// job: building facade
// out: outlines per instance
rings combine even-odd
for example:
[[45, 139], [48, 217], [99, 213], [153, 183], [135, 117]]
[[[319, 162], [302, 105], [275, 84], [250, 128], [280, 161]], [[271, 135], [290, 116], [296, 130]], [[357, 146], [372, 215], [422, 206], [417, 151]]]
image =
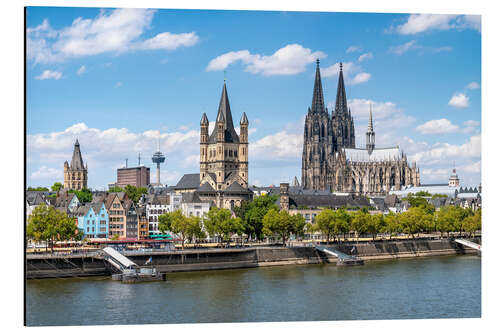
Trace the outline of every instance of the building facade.
[[82, 231], [85, 238], [108, 238], [109, 226], [109, 216], [105, 206], [103, 203], [92, 203], [94, 204], [87, 203], [87, 204], [79, 206], [74, 215], [76, 216], [78, 225], [78, 229]]
[[213, 131], [209, 135], [209, 120], [204, 112], [200, 122], [200, 173], [184, 175], [174, 189], [176, 193], [186, 193], [191, 192], [196, 193], [202, 201], [210, 202], [220, 208], [232, 209], [240, 205], [242, 201], [251, 199], [254, 193], [248, 189], [248, 131], [249, 121], [244, 111], [240, 120], [240, 131], [239, 135], [235, 132], [227, 90], [226, 83], [224, 82], [217, 115]]
[[71, 164], [65, 161], [64, 166], [64, 189], [81, 190], [87, 188], [87, 184], [88, 166], [84, 165], [80, 149], [80, 145], [77, 138], [75, 143], [74, 148]]
[[127, 212], [125, 208], [126, 195], [124, 192], [120, 192], [116, 193], [109, 193], [106, 198], [105, 205], [109, 215], [109, 238], [116, 236], [120, 239], [126, 238], [126, 224]]
[[137, 187], [147, 187], [150, 183], [150, 168], [142, 166], [137, 167], [123, 168], [117, 169], [117, 179], [116, 186], [123, 188], [127, 186], [127, 185], [131, 185]]
[[416, 186], [420, 184], [419, 170], [415, 163], [410, 166], [404, 153], [398, 147], [380, 148], [376, 147], [371, 108], [365, 148], [356, 148], [354, 123], [351, 111], [348, 107], [343, 77], [342, 62], [340, 66], [339, 79], [337, 89], [335, 108], [330, 115], [328, 110], [325, 106], [319, 64], [319, 59], [317, 63], [312, 103], [308, 110], [305, 120], [302, 162], [302, 185], [303, 189], [325, 190], [361, 194], [379, 195], [388, 193], [392, 189], [399, 189], [408, 185]]

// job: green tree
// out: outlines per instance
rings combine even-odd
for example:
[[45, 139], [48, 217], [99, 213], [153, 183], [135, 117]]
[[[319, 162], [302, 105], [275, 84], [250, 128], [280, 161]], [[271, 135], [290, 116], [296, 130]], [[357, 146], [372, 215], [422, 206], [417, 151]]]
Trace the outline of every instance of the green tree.
[[175, 211], [160, 215], [159, 220], [158, 229], [163, 233], [170, 231], [175, 234], [180, 235], [182, 243], [182, 249], [184, 250], [185, 241], [190, 235], [190, 231], [192, 228], [190, 219], [184, 216], [180, 210]]
[[137, 203], [143, 194], [147, 194], [147, 188], [143, 187], [138, 188], [132, 185], [126, 185], [124, 191], [127, 195], [127, 197], [135, 203]]
[[48, 206], [44, 204], [41, 204], [34, 209], [28, 220], [27, 230], [27, 237], [36, 241], [45, 241], [48, 247], [49, 242], [52, 250], [53, 250], [53, 245], [55, 241], [63, 241], [77, 238], [78, 233], [75, 221], [69, 217], [65, 213], [55, 209], [53, 206]]
[[372, 239], [375, 240], [376, 237], [379, 232], [383, 232], [385, 227], [385, 222], [383, 214], [373, 214], [375, 215], [370, 215], [368, 219], [366, 221], [366, 232], [370, 233], [372, 235]]
[[295, 222], [286, 210], [279, 212], [275, 209], [270, 209], [266, 214], [263, 219], [263, 231], [265, 235], [270, 236], [278, 235], [282, 240], [284, 247], [290, 235], [290, 234], [295, 232], [296, 230]]
[[402, 230], [399, 218], [399, 216], [392, 212], [391, 212], [386, 216], [384, 217], [385, 221], [385, 226], [384, 231], [389, 233], [390, 235], [390, 239], [392, 239], [392, 236], [401, 232]]
[[86, 189], [78, 190], [71, 190], [67, 191], [70, 193], [74, 193], [77, 197], [80, 203], [92, 202], [92, 193], [89, 189], [85, 188]]
[[424, 198], [419, 196], [408, 196], [408, 203], [409, 201], [411, 207], [419, 207], [424, 209], [427, 213], [432, 214], [435, 212], [435, 207], [431, 204]]
[[58, 192], [62, 187], [63, 189], [63, 184], [59, 182], [55, 182], [51, 187], [51, 190], [55, 192]]
[[32, 187], [28, 187], [27, 191], [38, 191], [47, 192], [50, 190], [46, 187], [38, 187], [34, 188]]
[[123, 189], [121, 187], [117, 186], [112, 186], [114, 187], [110, 187], [108, 190], [109, 193], [123, 192]]
[[188, 220], [189, 225], [187, 234], [190, 241], [194, 241], [195, 243], [205, 238], [206, 238], [206, 234], [202, 226], [202, 221], [200, 217], [196, 216], [191, 216], [189, 217], [188, 218], [189, 222]]
[[352, 230], [356, 232], [356, 236], [358, 240], [360, 235], [367, 232], [368, 224], [370, 219], [371, 219], [370, 215], [367, 210], [363, 209], [360, 209], [362, 210], [356, 212], [353, 217], [352, 222]]
[[237, 217], [232, 217], [232, 214], [230, 210], [222, 208], [212, 207], [205, 217], [204, 224], [205, 228], [209, 235], [213, 237], [220, 237], [222, 241], [226, 241], [229, 244], [231, 237], [235, 234], [242, 236], [245, 231], [245, 226], [241, 218]]
[[306, 224], [305, 218], [300, 214], [295, 214], [290, 217], [292, 221], [291, 221], [294, 227], [294, 231], [293, 232], [296, 238], [304, 237], [304, 233]]
[[335, 221], [336, 219], [335, 212], [330, 209], [324, 209], [317, 215], [315, 219], [315, 223], [317, 226], [317, 230], [326, 235], [326, 240], [328, 244], [330, 241], [330, 237], [334, 234], [335, 230]]
[[401, 214], [401, 219], [402, 231], [407, 234], [412, 236], [414, 239], [414, 235], [426, 230], [426, 226], [430, 225], [433, 215], [429, 213], [424, 207], [410, 207], [409, 210]]
[[261, 240], [263, 236], [263, 218], [270, 209], [274, 209], [278, 210], [279, 208], [275, 203], [278, 197], [277, 195], [273, 195], [269, 196], [265, 195], [266, 196], [261, 196], [255, 197], [252, 201], [248, 202], [247, 207], [245, 207], [245, 215], [237, 215], [244, 221], [245, 227], [245, 233], [250, 237]]

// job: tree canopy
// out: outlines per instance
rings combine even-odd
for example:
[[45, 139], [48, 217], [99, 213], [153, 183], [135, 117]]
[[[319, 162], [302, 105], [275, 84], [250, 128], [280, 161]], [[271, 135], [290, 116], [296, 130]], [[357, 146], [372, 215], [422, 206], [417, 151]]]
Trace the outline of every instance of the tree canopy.
[[270, 196], [266, 195], [256, 197], [251, 201], [243, 201], [241, 206], [234, 209], [236, 216], [240, 217], [244, 223], [245, 229], [245, 234], [251, 237], [258, 239], [263, 239], [263, 218], [270, 209], [274, 208], [279, 209], [275, 203], [278, 197], [277, 195], [272, 195]]
[[114, 193], [121, 192], [125, 191], [120, 187], [118, 186], [113, 186], [109, 188], [108, 191], [110, 193]]
[[147, 188], [143, 187], [139, 187], [139, 188], [136, 187], [131, 185], [127, 185], [124, 190], [130, 200], [131, 200], [135, 203], [137, 203], [143, 194], [147, 194], [148, 193]]
[[240, 236], [244, 234], [245, 230], [245, 226], [241, 218], [237, 217], [233, 217], [231, 211], [227, 209], [222, 208], [212, 207], [206, 216], [203, 222], [206, 230], [211, 237], [220, 237], [222, 241], [229, 242], [232, 236], [236, 234]]
[[74, 193], [77, 197], [80, 203], [92, 202], [92, 193], [89, 189], [85, 188], [86, 189], [78, 190], [71, 190], [67, 191], [70, 193]]
[[51, 190], [54, 192], [58, 192], [62, 187], [63, 189], [63, 184], [59, 182], [55, 182], [51, 187]]
[[299, 235], [303, 234], [305, 225], [305, 221], [302, 216], [292, 216], [285, 210], [278, 212], [276, 209], [272, 208], [265, 215], [263, 219], [263, 233], [268, 236], [277, 236], [281, 238], [283, 246], [285, 246], [286, 242], [289, 238], [291, 234]]
[[37, 188], [32, 187], [28, 187], [27, 190], [28, 191], [36, 191], [47, 192], [50, 190], [46, 187], [35, 187]]
[[54, 241], [64, 241], [78, 238], [78, 231], [77, 226], [73, 218], [68, 217], [65, 213], [55, 209], [53, 206], [49, 206], [42, 204], [35, 208], [29, 217], [26, 231], [27, 237], [36, 241], [44, 241], [51, 244], [52, 249]]
[[184, 249], [184, 245], [187, 238], [192, 241], [194, 239], [201, 239], [205, 237], [205, 234], [202, 228], [201, 221], [200, 217], [194, 216], [187, 217], [183, 215], [181, 210], [176, 210], [176, 211], [163, 214], [159, 216], [159, 222], [158, 229], [163, 233], [169, 231], [175, 234], [180, 236], [182, 241], [182, 249]]

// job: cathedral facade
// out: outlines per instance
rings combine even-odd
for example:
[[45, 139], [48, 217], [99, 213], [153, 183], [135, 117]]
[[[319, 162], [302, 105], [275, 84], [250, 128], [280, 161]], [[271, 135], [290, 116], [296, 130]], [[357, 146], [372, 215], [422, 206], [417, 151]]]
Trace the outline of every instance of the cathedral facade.
[[65, 161], [64, 166], [64, 189], [81, 190], [87, 187], [87, 183], [88, 167], [84, 165], [80, 149], [79, 143], [77, 139], [74, 145], [74, 149], [71, 164], [68, 163], [68, 161]]
[[341, 62], [340, 68], [335, 107], [331, 115], [325, 105], [318, 59], [317, 63], [312, 102], [305, 119], [302, 161], [302, 187], [306, 189], [321, 190], [326, 190], [359, 194], [380, 195], [386, 194], [391, 190], [399, 190], [403, 186], [411, 185], [416, 186], [420, 185], [420, 175], [415, 163], [410, 167], [406, 155], [397, 147], [379, 148], [375, 146], [375, 133], [373, 128], [372, 113], [370, 107], [370, 117], [366, 137], [366, 146], [362, 148], [356, 148], [354, 123], [350, 108], [348, 108]]

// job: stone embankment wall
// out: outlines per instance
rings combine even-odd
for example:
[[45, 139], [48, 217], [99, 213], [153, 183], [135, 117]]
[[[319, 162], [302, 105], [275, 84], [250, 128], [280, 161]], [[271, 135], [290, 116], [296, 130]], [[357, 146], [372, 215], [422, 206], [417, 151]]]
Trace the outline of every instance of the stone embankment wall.
[[[162, 272], [173, 272], [256, 267], [293, 264], [308, 264], [335, 263], [337, 258], [325, 254], [312, 247], [293, 247], [289, 248], [271, 247], [259, 247], [255, 248], [233, 249], [191, 250], [172, 252], [159, 252], [129, 255], [127, 257], [141, 266], [152, 256], [152, 265]], [[369, 243], [351, 243], [332, 246], [345, 253], [357, 255], [365, 260], [370, 260], [445, 255], [468, 254], [475, 254], [476, 250], [465, 248], [461, 245], [449, 240], [412, 240], [407, 241], [389, 241]], [[27, 278], [61, 277], [107, 275], [111, 274], [112, 268], [109, 264], [101, 259], [87, 255], [88, 256], [76, 256], [54, 257], [34, 256], [27, 259]], [[474, 239], [475, 242], [480, 243], [480, 239]]]

